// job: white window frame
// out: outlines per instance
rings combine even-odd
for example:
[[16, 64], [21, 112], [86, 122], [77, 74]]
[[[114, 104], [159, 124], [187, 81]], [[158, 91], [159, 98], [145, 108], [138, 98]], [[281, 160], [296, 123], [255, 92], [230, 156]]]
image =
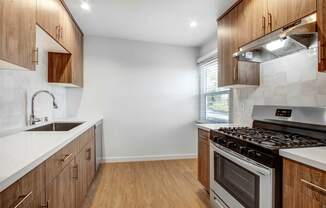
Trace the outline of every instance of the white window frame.
[[[233, 104], [233, 94], [232, 89], [226, 88], [217, 88], [217, 86], [216, 85], [216, 89], [208, 92], [206, 90], [207, 82], [206, 84], [207, 78], [207, 71], [203, 71], [205, 66], [206, 65], [212, 62], [215, 62], [214, 64], [219, 65], [216, 63], [217, 61], [217, 53], [216, 53], [208, 57], [202, 58], [201, 57], [197, 63], [198, 63], [200, 72], [199, 71], [200, 79], [200, 113], [199, 117], [201, 122], [216, 123], [231, 123], [233, 118], [232, 114], [233, 110], [232, 108]], [[220, 95], [223, 94], [228, 94], [229, 96], [229, 101], [228, 105], [229, 107], [228, 120], [229, 121], [225, 122], [221, 119], [222, 120], [213, 119], [209, 120], [207, 117], [207, 100], [208, 96]], [[218, 70], [217, 68], [217, 72], [218, 74]]]

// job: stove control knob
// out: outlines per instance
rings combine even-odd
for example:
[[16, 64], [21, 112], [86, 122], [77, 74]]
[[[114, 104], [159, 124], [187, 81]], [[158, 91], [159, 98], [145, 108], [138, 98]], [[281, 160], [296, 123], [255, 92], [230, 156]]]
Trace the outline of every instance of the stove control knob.
[[225, 139], [221, 138], [217, 138], [216, 142], [221, 145], [225, 145], [226, 143]]
[[216, 143], [217, 143], [218, 139], [218, 137], [214, 136], [216, 137], [213, 137], [212, 141]]
[[251, 157], [255, 157], [256, 155], [256, 151], [254, 150], [248, 150], [248, 155]]
[[237, 144], [233, 142], [227, 142], [227, 145], [225, 145], [229, 148], [236, 148], [237, 146]]
[[240, 146], [239, 149], [239, 153], [242, 154], [248, 154], [248, 148], [244, 146]]

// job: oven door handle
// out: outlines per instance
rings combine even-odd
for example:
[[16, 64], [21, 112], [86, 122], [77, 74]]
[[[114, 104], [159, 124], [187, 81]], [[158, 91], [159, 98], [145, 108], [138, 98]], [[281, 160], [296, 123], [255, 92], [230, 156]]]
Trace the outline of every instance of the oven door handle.
[[214, 144], [213, 149], [214, 147], [214, 151], [218, 152], [218, 153], [228, 159], [242, 167], [258, 175], [263, 176], [267, 176], [271, 174], [271, 170], [262, 166], [258, 165], [259, 164], [254, 164], [250, 162], [245, 160], [245, 158], [241, 158], [232, 152], [224, 148], [216, 147]]

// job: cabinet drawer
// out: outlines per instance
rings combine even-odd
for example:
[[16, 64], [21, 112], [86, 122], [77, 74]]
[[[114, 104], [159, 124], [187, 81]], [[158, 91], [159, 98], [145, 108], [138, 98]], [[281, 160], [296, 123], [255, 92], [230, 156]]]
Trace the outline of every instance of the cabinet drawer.
[[321, 170], [316, 169], [302, 164], [288, 159], [284, 159], [283, 162], [283, 207], [290, 208], [300, 208], [315, 207], [322, 208], [326, 207], [326, 172]]
[[8, 208], [15, 207], [19, 208], [40, 207], [45, 204], [45, 197], [44, 193], [45, 187], [45, 166], [46, 165], [42, 164], [27, 174], [12, 185], [0, 193], [0, 208]]
[[83, 148], [86, 144], [93, 140], [94, 140], [95, 133], [94, 128], [95, 127], [92, 127], [80, 136], [78, 137], [76, 143], [77, 141], [77, 153], [79, 153]]
[[47, 184], [63, 170], [74, 158], [76, 151], [76, 140], [75, 140], [64, 147], [56, 153], [46, 161], [46, 182]]
[[326, 173], [320, 170], [307, 166], [300, 164], [299, 163], [297, 183], [301, 183], [301, 190], [304, 194], [312, 196], [312, 197], [316, 194], [324, 194], [326, 198]]

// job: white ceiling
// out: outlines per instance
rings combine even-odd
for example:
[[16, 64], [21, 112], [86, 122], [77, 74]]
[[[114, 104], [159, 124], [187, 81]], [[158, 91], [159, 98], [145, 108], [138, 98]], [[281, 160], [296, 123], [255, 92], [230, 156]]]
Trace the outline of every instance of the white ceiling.
[[[82, 0], [66, 0], [67, 4], [78, 23], [86, 35], [92, 35], [153, 42], [163, 43], [176, 45], [193, 46], [200, 46], [206, 42], [211, 37], [216, 34], [216, 18], [232, 5], [237, 0], [87, 0], [91, 6], [91, 11], [83, 11], [80, 6]], [[192, 29], [188, 26], [193, 19], [198, 22], [197, 28]]]

